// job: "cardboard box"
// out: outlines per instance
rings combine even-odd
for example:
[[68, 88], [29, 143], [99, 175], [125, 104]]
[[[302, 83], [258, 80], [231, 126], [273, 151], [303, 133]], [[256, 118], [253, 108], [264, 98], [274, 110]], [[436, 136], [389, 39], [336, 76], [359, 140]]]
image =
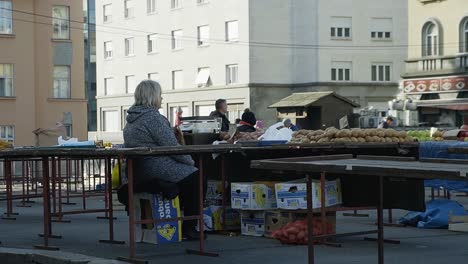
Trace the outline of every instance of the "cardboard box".
[[[205, 225], [204, 229], [207, 231], [222, 231], [223, 208], [220, 206], [208, 206], [204, 211], [204, 221]], [[241, 223], [240, 212], [227, 206], [226, 211], [226, 215], [225, 230], [239, 230]], [[197, 229], [198, 231], [198, 224]]]
[[[306, 183], [280, 183], [275, 185], [275, 189], [277, 202], [277, 207], [280, 209], [296, 210], [297, 209], [307, 209], [307, 187]], [[326, 206], [332, 206], [337, 205], [342, 203], [341, 185], [339, 179], [334, 181], [327, 181], [325, 185], [325, 196]], [[320, 181], [312, 181], [312, 192], [313, 196], [312, 199], [313, 204], [313, 208], [321, 208], [321, 185]]]
[[233, 209], [252, 210], [264, 210], [275, 209], [277, 208], [274, 187], [274, 183], [270, 182], [256, 182], [252, 183], [231, 183], [231, 205]]
[[[144, 219], [164, 219], [180, 217], [181, 214], [178, 196], [172, 200], [165, 199], [160, 195], [156, 195], [145, 193], [139, 193], [134, 195], [134, 206], [135, 210], [134, 215], [134, 219], [137, 221]], [[167, 244], [182, 241], [182, 221], [174, 221], [170, 222], [164, 222], [153, 224], [136, 225], [135, 232], [135, 241], [156, 244]]]
[[[267, 237], [272, 238], [272, 233], [276, 230], [280, 228], [290, 222], [293, 222], [299, 220], [307, 219], [307, 212], [299, 212], [279, 210], [273, 211], [265, 211], [265, 232], [264, 236]], [[331, 224], [333, 233], [337, 232], [336, 231], [336, 212], [328, 212], [326, 216], [326, 221]], [[321, 213], [314, 213], [314, 220], [316, 221], [321, 219]]]
[[207, 189], [206, 198], [205, 200], [206, 206], [213, 206], [211, 205], [217, 206], [222, 205], [223, 192], [227, 189], [227, 181], [226, 184], [225, 188], [223, 188], [222, 183], [222, 181], [218, 181], [210, 180], [207, 183]]
[[265, 211], [253, 211], [247, 210], [249, 211], [241, 211], [241, 234], [243, 235], [260, 237], [264, 235], [265, 231]]

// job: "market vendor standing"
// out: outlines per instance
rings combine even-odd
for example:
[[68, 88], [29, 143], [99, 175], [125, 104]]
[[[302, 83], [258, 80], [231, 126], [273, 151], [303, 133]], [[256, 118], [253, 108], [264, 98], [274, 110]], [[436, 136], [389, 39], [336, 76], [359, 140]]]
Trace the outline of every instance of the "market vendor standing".
[[222, 120], [221, 128], [221, 132], [228, 132], [229, 130], [230, 121], [229, 120], [226, 116], [227, 112], [228, 114], [228, 110], [227, 101], [224, 99], [218, 99], [215, 104], [216, 110], [217, 111], [213, 111], [210, 115], [210, 117], [219, 118], [223, 119]]
[[242, 118], [239, 124], [240, 125], [237, 129], [238, 132], [249, 132], [247, 133], [255, 132], [256, 130], [255, 125], [257, 121], [254, 113], [252, 111], [251, 113], [249, 109], [246, 109], [243, 114], [242, 117]]
[[387, 117], [386, 121], [384, 121], [380, 123], [378, 128], [382, 128], [386, 129], [392, 126], [394, 121], [392, 117]]
[[291, 119], [285, 119], [283, 123], [284, 125], [284, 127], [291, 129], [293, 131], [298, 131], [301, 129], [297, 126], [295, 125], [291, 122]]

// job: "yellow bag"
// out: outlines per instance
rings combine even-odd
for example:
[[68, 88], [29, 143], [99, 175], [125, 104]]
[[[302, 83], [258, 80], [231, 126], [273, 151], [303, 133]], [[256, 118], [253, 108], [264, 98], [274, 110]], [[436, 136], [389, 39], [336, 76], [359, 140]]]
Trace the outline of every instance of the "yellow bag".
[[120, 174], [118, 163], [113, 167], [112, 172], [112, 189], [118, 189], [116, 188], [120, 187], [120, 183], [121, 173]]

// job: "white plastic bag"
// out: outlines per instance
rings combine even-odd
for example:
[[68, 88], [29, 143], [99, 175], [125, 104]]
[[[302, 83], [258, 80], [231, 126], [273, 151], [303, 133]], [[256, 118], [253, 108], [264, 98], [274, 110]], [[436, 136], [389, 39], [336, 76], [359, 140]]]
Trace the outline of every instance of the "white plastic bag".
[[283, 122], [279, 122], [269, 127], [265, 133], [261, 138], [261, 140], [275, 140], [286, 141], [290, 141], [292, 138], [293, 131], [291, 129], [287, 128], [284, 127]]

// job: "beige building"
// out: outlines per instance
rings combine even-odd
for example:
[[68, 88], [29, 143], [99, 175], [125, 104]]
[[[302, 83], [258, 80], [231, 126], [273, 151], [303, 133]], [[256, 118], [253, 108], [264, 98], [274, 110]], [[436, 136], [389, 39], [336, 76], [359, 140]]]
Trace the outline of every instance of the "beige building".
[[[77, 137], [82, 140], [87, 138], [87, 125], [84, 77], [84, 66], [83, 15], [82, 1], [58, 0], [0, 0], [0, 138], [13, 142], [18, 146], [35, 145], [35, 136], [32, 131], [39, 128], [46, 129], [56, 127], [58, 122], [64, 125], [63, 132], [69, 136]], [[55, 143], [50, 140], [49, 144]]]
[[406, 98], [414, 100], [418, 106], [419, 122], [431, 126], [435, 125], [446, 126], [457, 126], [468, 123], [468, 1], [464, 0], [411, 0], [408, 7], [409, 33], [409, 46], [408, 50], [409, 58], [406, 62], [406, 71], [403, 75], [402, 93]]

